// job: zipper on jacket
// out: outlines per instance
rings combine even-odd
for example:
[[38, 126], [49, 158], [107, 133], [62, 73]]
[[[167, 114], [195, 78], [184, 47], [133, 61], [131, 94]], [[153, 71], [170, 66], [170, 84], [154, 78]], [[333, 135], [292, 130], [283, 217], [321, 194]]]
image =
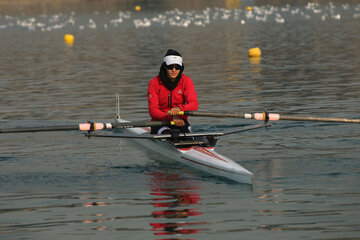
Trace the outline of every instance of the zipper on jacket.
[[168, 93], [168, 107], [172, 108], [172, 90], [169, 95]]

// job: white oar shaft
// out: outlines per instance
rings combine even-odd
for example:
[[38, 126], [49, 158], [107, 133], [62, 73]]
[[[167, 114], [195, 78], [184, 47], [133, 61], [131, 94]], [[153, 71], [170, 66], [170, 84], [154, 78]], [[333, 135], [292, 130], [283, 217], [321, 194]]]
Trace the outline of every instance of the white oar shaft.
[[302, 121], [310, 121], [327, 122], [331, 122], [348, 123], [360, 123], [360, 119], [356, 119], [340, 118], [322, 117], [309, 117], [295, 116], [279, 115], [279, 120], [283, 120]]
[[360, 119], [339, 118], [325, 117], [292, 116], [286, 115], [279, 115], [281, 114], [262, 112], [264, 113], [221, 113], [205, 112], [189, 111], [180, 112], [184, 115], [194, 116], [211, 117], [215, 117], [226, 118], [228, 117], [233, 118], [237, 118], [252, 119], [266, 121], [288, 120], [289, 121], [308, 121], [327, 122], [350, 123], [360, 123]]
[[175, 123], [171, 121], [172, 122], [160, 121], [143, 121], [141, 122], [137, 122], [115, 123], [92, 123], [94, 122], [86, 123], [82, 123], [75, 125], [50, 126], [29, 127], [13, 128], [4, 129], [0, 129], [0, 133], [14, 133], [33, 132], [56, 131], [67, 131], [71, 130], [90, 131], [100, 130], [104, 129], [125, 128], [145, 127], [160, 126], [166, 126], [175, 125]]

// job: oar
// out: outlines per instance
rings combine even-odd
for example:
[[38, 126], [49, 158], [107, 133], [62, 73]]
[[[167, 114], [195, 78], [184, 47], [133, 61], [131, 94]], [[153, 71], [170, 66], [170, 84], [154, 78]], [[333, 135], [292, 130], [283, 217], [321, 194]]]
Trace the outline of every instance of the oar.
[[104, 129], [127, 128], [144, 127], [163, 126], [176, 125], [173, 121], [168, 122], [166, 121], [139, 121], [137, 122], [114, 123], [97, 123], [91, 122], [87, 123], [83, 123], [72, 125], [47, 126], [29, 127], [16, 128], [0, 129], [0, 133], [15, 133], [32, 132], [55, 131], [67, 131], [71, 130], [90, 131], [100, 130]]
[[288, 120], [291, 121], [309, 121], [326, 122], [349, 123], [360, 123], [360, 119], [339, 118], [325, 117], [298, 116], [284, 115], [279, 115], [281, 114], [263, 112], [263, 113], [221, 113], [208, 112], [188, 111], [181, 111], [179, 115], [199, 116], [206, 117], [230, 118], [237, 118], [252, 119], [266, 121]]

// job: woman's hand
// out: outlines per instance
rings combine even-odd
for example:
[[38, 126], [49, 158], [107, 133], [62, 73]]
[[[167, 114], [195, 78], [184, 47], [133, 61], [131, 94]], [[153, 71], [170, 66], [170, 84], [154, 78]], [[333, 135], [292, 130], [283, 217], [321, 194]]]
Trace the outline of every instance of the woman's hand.
[[174, 117], [173, 122], [175, 122], [175, 126], [180, 127], [186, 126], [185, 125], [185, 123], [183, 119], [179, 118], [175, 118]]
[[174, 116], [179, 115], [179, 112], [182, 110], [178, 107], [175, 107], [171, 109], [168, 111], [168, 114]]
[[178, 117], [176, 117], [176, 116], [180, 114], [178, 113], [182, 110], [178, 107], [175, 107], [171, 109], [168, 112], [168, 114], [174, 116], [173, 121], [175, 122], [175, 126], [180, 127], [186, 126], [185, 125], [185, 124], [184, 120]]

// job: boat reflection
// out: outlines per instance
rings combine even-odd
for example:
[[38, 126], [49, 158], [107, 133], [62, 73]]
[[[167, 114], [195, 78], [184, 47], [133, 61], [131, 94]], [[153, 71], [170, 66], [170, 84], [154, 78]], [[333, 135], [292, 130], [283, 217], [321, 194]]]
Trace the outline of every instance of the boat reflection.
[[154, 223], [150, 223], [155, 236], [168, 236], [177, 235], [176, 239], [181, 240], [178, 236], [200, 233], [199, 232], [204, 229], [198, 227], [208, 223], [205, 221], [191, 221], [193, 217], [202, 215], [201, 210], [196, 206], [200, 203], [201, 199], [198, 193], [198, 187], [193, 181], [182, 178], [177, 174], [162, 172], [152, 173], [151, 194], [153, 196], [152, 205], [156, 208], [165, 208], [163, 209], [153, 211], [151, 215], [154, 219]]

